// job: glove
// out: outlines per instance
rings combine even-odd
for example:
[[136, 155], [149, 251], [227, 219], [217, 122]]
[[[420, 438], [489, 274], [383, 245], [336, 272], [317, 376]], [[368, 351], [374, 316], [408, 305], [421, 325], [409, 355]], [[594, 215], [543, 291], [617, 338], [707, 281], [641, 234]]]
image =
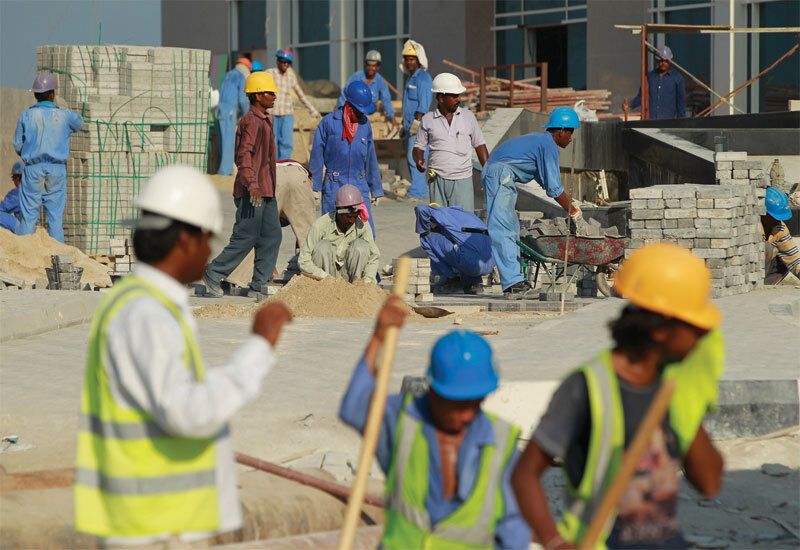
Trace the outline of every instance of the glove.
[[569, 214], [570, 220], [570, 230], [571, 234], [578, 236], [582, 236], [588, 235], [588, 223], [584, 220], [581, 209], [576, 207], [574, 211]]
[[412, 123], [409, 129], [409, 135], [411, 136], [415, 136], [418, 132], [419, 128], [421, 124], [419, 120], [415, 119]]

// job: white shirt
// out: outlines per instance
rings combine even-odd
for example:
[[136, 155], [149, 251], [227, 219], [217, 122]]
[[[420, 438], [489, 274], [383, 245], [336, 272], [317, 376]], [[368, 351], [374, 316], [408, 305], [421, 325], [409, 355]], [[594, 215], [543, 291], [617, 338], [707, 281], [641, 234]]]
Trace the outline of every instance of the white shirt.
[[472, 150], [486, 143], [475, 116], [470, 110], [460, 107], [453, 113], [451, 122], [436, 108], [423, 116], [414, 147], [422, 150], [429, 148], [428, 168], [434, 171], [441, 177], [445, 179], [464, 179], [472, 177]]
[[[234, 352], [227, 364], [214, 368], [206, 368], [204, 380], [197, 382], [184, 361], [185, 339], [179, 324], [168, 310], [154, 297], [145, 296], [132, 299], [121, 308], [108, 325], [106, 359], [109, 384], [114, 400], [123, 405], [148, 411], [162, 429], [173, 435], [187, 437], [216, 437], [216, 484], [220, 517], [219, 533], [236, 529], [243, 525], [237, 486], [238, 481], [228, 422], [238, 410], [258, 395], [262, 380], [276, 362], [270, 344], [261, 336], [253, 335]], [[163, 272], [141, 262], [135, 269], [135, 274], [151, 283], [178, 306], [192, 331], [196, 334], [197, 325], [189, 307], [187, 288]], [[105, 541], [110, 544], [141, 544], [170, 538], [167, 532], [163, 536], [143, 538], [110, 538]], [[211, 536], [217, 533], [182, 533], [181, 540], [194, 540]]]

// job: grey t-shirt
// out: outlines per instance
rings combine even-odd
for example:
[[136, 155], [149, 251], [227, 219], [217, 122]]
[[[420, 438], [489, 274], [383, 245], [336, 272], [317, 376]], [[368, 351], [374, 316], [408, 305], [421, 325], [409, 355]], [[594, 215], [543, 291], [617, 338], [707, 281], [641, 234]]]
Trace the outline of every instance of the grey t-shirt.
[[[640, 461], [633, 479], [620, 500], [617, 518], [606, 543], [608, 548], [679, 548], [686, 547], [677, 518], [677, 509], [681, 463], [677, 438], [666, 417], [661, 428], [654, 433], [647, 450]], [[581, 482], [587, 457], [591, 427], [591, 416], [586, 379], [582, 372], [577, 371], [566, 378], [557, 390], [533, 435], [533, 439], [546, 454], [563, 461], [565, 472], [572, 486], [576, 487]], [[625, 428], [625, 447], [631, 442], [660, 384], [660, 379], [647, 387], [634, 386], [617, 377], [624, 414]]]

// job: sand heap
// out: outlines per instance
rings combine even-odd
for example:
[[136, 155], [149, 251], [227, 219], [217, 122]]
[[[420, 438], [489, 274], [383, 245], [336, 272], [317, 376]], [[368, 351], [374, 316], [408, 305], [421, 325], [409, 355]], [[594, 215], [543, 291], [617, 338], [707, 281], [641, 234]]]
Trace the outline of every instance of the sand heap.
[[72, 255], [75, 265], [83, 268], [81, 283], [83, 285], [88, 283], [98, 287], [111, 287], [111, 280], [109, 274], [109, 268], [92, 259], [75, 247], [63, 244], [51, 238], [43, 228], [38, 228], [33, 235], [17, 235], [0, 227], [0, 270], [13, 278], [20, 279], [31, 284], [35, 283], [37, 279], [47, 279], [45, 268], [52, 266], [51, 255], [66, 254]]

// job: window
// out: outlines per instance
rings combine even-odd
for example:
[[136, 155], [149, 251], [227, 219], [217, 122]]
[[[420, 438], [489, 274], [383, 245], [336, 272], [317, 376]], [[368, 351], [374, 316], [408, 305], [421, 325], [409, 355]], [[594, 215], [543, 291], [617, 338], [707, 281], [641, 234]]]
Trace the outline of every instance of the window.
[[266, 2], [263, 0], [240, 0], [237, 12], [238, 14], [238, 36], [239, 50], [258, 50], [266, 48], [265, 26], [266, 16]]
[[[761, 78], [759, 85], [759, 110], [763, 112], [788, 110], [789, 99], [800, 99], [800, 54], [795, 53]], [[764, 3], [752, 7], [759, 10], [759, 27], [771, 27], [800, 26], [800, 4], [795, 0], [784, 0], [784, 1]], [[757, 35], [759, 42], [758, 69], [752, 76], [771, 65], [797, 42], [797, 35], [789, 33], [762, 33]]]

